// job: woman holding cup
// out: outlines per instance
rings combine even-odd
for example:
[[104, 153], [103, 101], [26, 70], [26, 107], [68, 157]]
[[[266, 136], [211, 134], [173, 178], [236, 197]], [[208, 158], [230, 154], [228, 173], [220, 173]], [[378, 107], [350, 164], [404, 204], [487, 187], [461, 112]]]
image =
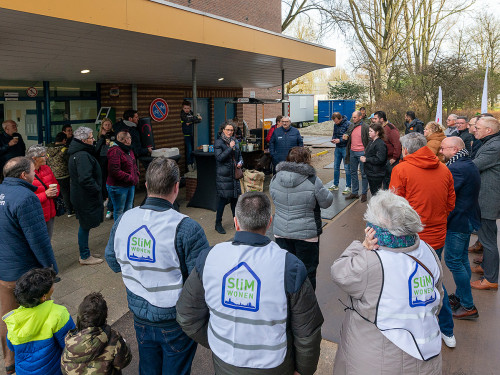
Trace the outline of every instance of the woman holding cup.
[[59, 195], [60, 189], [56, 179], [50, 167], [46, 165], [47, 157], [47, 148], [41, 145], [32, 145], [27, 151], [26, 156], [32, 159], [35, 165], [35, 177], [33, 181], [33, 185], [38, 188], [35, 192], [41, 203], [50, 239], [52, 237], [54, 225], [54, 219], [56, 215], [55, 198]]

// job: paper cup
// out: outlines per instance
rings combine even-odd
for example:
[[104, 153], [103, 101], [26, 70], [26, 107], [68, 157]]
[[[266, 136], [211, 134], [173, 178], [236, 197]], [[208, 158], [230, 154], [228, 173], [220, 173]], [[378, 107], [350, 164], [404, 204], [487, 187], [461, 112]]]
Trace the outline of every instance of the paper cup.
[[254, 150], [254, 144], [248, 144], [247, 146], [249, 152], [250, 150], [250, 152]]
[[208, 152], [209, 150], [209, 145], [202, 145], [203, 151], [204, 152]]
[[49, 188], [56, 188], [57, 186], [57, 184], [49, 184]]

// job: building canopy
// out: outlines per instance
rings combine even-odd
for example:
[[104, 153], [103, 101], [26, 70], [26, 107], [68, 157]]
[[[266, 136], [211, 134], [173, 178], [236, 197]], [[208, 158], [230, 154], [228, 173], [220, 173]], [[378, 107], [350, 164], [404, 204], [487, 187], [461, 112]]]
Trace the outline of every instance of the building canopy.
[[[285, 83], [311, 71], [335, 65], [335, 50], [287, 37], [283, 35], [168, 3], [162, 0], [95, 0], [77, 1], [57, 0], [0, 0], [0, 79], [17, 80], [30, 80], [112, 82], [191, 86], [192, 80], [192, 67], [190, 61], [196, 59], [197, 81], [199, 86], [266, 88], [281, 85], [281, 69], [285, 71]], [[90, 74], [81, 74], [82, 69], [90, 69]]]

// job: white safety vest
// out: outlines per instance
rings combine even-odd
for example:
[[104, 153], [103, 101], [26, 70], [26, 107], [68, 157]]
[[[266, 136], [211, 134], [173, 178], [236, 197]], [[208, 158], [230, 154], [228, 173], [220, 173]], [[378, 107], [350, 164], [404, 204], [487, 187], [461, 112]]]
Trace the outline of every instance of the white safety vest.
[[185, 216], [172, 209], [165, 211], [157, 211], [136, 207], [123, 214], [115, 234], [114, 247], [117, 261], [121, 266], [123, 282], [131, 292], [145, 299], [152, 305], [163, 308], [175, 307], [183, 286], [183, 280], [179, 261], [175, 247], [175, 234], [178, 225]]
[[406, 353], [420, 360], [428, 360], [439, 354], [441, 350], [441, 335], [437, 317], [437, 311], [439, 307], [440, 297], [436, 284], [440, 276], [440, 270], [432, 251], [426, 243], [421, 240], [419, 248], [409, 253], [427, 267], [432, 276], [416, 261], [404, 253], [396, 253], [385, 250], [376, 251], [381, 261], [383, 270], [383, 287], [377, 311], [376, 325], [384, 335], [388, 339]]
[[234, 366], [262, 369], [278, 367], [284, 361], [287, 348], [286, 326], [287, 320], [287, 301], [284, 283], [285, 258], [287, 252], [273, 242], [263, 247], [255, 247], [243, 244], [234, 245], [228, 241], [215, 246], [208, 254], [203, 273], [203, 282], [206, 302], [210, 310], [208, 339], [212, 352], [224, 362]]

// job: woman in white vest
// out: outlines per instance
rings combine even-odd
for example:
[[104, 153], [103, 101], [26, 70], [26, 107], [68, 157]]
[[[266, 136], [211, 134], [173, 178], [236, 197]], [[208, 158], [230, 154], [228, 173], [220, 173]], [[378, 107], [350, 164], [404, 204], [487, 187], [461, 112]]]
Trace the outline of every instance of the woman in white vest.
[[367, 222], [364, 242], [354, 241], [332, 265], [331, 272], [334, 282], [349, 295], [341, 333], [341, 342], [336, 355], [334, 374], [438, 374], [442, 374], [441, 345], [441, 335], [437, 318], [443, 294], [441, 265], [434, 250], [419, 238], [418, 233], [423, 229], [420, 218], [405, 199], [382, 189], [371, 199], [364, 218]]

